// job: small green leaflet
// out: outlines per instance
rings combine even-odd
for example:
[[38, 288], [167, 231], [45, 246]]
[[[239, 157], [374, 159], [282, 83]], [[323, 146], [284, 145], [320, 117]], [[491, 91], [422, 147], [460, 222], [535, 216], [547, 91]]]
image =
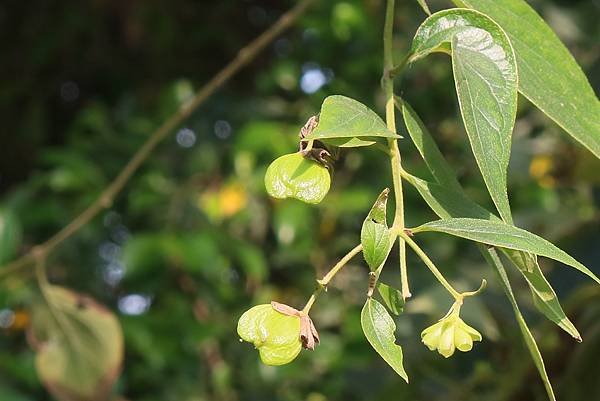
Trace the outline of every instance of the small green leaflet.
[[307, 136], [303, 139], [304, 141], [317, 140], [336, 146], [347, 147], [367, 146], [375, 143], [375, 138], [379, 137], [388, 138], [400, 138], [400, 136], [388, 130], [384, 121], [373, 111], [363, 104], [351, 98], [339, 95], [334, 95], [326, 98], [322, 105], [317, 127]]
[[391, 249], [391, 235], [386, 220], [386, 208], [389, 191], [388, 187], [382, 191], [363, 223], [361, 231], [361, 243], [363, 247], [363, 255], [365, 260], [371, 269], [376, 270], [387, 258]]
[[509, 39], [500, 27], [484, 14], [468, 9], [451, 9], [435, 13], [424, 21], [415, 35], [411, 50], [411, 62], [437, 51], [447, 51], [450, 44], [455, 83], [461, 112], [474, 155], [489, 192], [503, 220], [512, 223], [511, 215], [507, 192], [507, 170], [510, 157], [511, 140], [517, 105], [517, 68], [515, 56]]
[[381, 303], [372, 298], [368, 298], [361, 312], [361, 325], [366, 338], [379, 355], [408, 383], [408, 377], [403, 366], [403, 356], [402, 349], [399, 345], [395, 344], [395, 334], [396, 326], [392, 318]]
[[600, 159], [600, 102], [582, 70], [570, 53], [553, 31], [535, 11], [524, 0], [453, 0], [457, 5], [475, 9], [488, 15], [505, 30], [514, 47], [518, 66], [519, 82], [519, 91], [542, 111]]
[[387, 285], [381, 282], [377, 282], [377, 289], [386, 306], [392, 313], [396, 315], [400, 315], [403, 311], [404, 306], [405, 302], [402, 296], [401, 291], [393, 287]]
[[36, 352], [35, 364], [38, 375], [49, 391], [58, 399], [81, 400], [90, 400], [107, 399], [120, 372], [123, 355], [123, 337], [120, 325], [115, 315], [92, 299], [58, 286], [48, 285], [41, 288], [46, 302], [33, 307], [30, 341]]
[[[407, 103], [403, 102], [402, 109], [407, 129], [412, 139], [438, 183], [431, 183], [406, 173], [404, 178], [416, 188], [422, 197], [439, 217], [443, 219], [454, 217], [465, 217], [499, 221], [499, 218], [467, 197], [464, 191], [456, 179], [453, 171], [441, 153], [432, 137], [415, 112]], [[553, 289], [544, 276], [540, 268], [535, 255], [524, 252], [500, 248], [526, 280], [531, 289], [534, 303], [543, 314], [580, 342], [581, 336], [575, 327], [565, 314]]]
[[504, 267], [494, 248], [486, 248], [481, 244], [479, 248], [487, 262], [494, 267], [499, 276], [503, 288], [511, 304], [524, 340], [543, 382], [548, 395], [551, 401], [556, 401], [552, 386], [546, 371], [544, 362], [534, 337], [529, 329], [525, 320], [520, 311], [509, 281]]
[[593, 272], [569, 255], [548, 241], [527, 231], [500, 221], [492, 221], [480, 219], [464, 218], [449, 218], [424, 224], [412, 230], [414, 233], [431, 231], [436, 232], [441, 232], [471, 240], [496, 246], [533, 253], [559, 261], [580, 271], [600, 284], [600, 280]]

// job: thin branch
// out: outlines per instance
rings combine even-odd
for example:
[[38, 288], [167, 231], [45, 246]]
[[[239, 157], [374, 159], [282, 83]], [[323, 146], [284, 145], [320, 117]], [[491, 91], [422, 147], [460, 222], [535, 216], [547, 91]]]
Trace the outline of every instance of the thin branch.
[[[394, 101], [394, 83], [390, 73], [394, 69], [393, 56], [393, 29], [395, 2], [394, 0], [387, 0], [383, 39], [384, 64], [382, 82], [386, 100], [386, 118], [387, 128], [396, 134], [395, 110]], [[401, 164], [401, 156], [396, 139], [389, 139], [388, 143], [391, 167], [392, 171], [395, 200], [395, 214], [393, 227], [400, 230], [404, 230], [404, 207], [402, 181], [400, 176]], [[403, 238], [399, 237], [399, 249], [400, 267], [402, 290], [402, 297], [405, 300], [411, 296], [408, 279], [406, 259], [406, 244]]]
[[359, 244], [356, 246], [343, 257], [340, 260], [322, 279], [318, 281], [321, 286], [326, 287], [333, 278], [354, 256], [362, 251], [362, 244]]
[[315, 0], [300, 0], [298, 4], [284, 14], [266, 31], [245, 47], [240, 50], [234, 59], [197, 92], [195, 96], [153, 132], [149, 138], [133, 156], [123, 169], [92, 204], [56, 234], [43, 243], [32, 248], [30, 252], [18, 259], [0, 268], [0, 278], [16, 271], [34, 262], [36, 254], [46, 257], [54, 248], [77, 232], [103, 210], [111, 206], [115, 198], [125, 186], [132, 176], [149, 156], [158, 144], [163, 140], [224, 84], [241, 69], [255, 59], [260, 52], [278, 36], [295, 22]]
[[316, 300], [321, 291], [324, 289], [326, 290], [329, 283], [342, 268], [356, 255], [362, 251], [362, 245], [358, 244], [344, 256], [328, 271], [322, 279], [317, 280], [318, 286], [309, 299], [306, 304], [302, 311], [307, 314], [309, 313], [312, 306]]
[[402, 237], [420, 258], [436, 278], [445, 288], [456, 301], [462, 302], [463, 296], [456, 290], [452, 286], [446, 279], [427, 255], [410, 237], [404, 230], [400, 230], [398, 233], [400, 237]]

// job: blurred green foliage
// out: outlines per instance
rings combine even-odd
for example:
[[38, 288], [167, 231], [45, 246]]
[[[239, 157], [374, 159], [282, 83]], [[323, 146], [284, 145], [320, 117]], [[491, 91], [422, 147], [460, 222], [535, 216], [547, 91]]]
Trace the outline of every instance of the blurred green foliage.
[[[545, 393], [520, 338], [510, 307], [491, 273], [471, 243], [435, 234], [424, 236], [420, 244], [462, 290], [476, 287], [483, 275], [491, 284], [484, 294], [464, 307], [464, 319], [482, 332], [484, 339], [472, 352], [444, 359], [421, 344], [419, 333], [447, 310], [451, 302], [416, 258], [409, 254], [409, 271], [414, 297], [395, 321], [410, 382], [408, 386], [373, 352], [360, 329], [360, 307], [364, 300], [368, 268], [359, 257], [346, 267], [312, 309], [322, 342], [315, 352], [303, 351], [294, 363], [283, 367], [264, 366], [250, 346], [237, 342], [236, 321], [249, 306], [276, 300], [300, 308], [312, 292], [315, 278], [358, 242], [361, 225], [374, 199], [389, 182], [388, 162], [374, 149], [346, 151], [337, 164], [330, 193], [318, 207], [292, 200], [274, 201], [266, 196], [263, 180], [267, 165], [276, 157], [296, 150], [298, 131], [328, 94], [345, 94], [382, 111], [380, 87], [382, 0], [348, 0], [319, 3], [292, 29], [206, 103], [152, 155], [111, 207], [53, 254], [49, 262], [50, 281], [89, 294], [118, 314], [125, 334], [125, 363], [115, 393], [135, 401], [261, 400], [306, 401], [345, 400], [544, 400]], [[0, 43], [4, 60], [0, 66], [0, 113], [3, 125], [0, 141], [0, 262], [5, 262], [51, 236], [94, 199], [157, 125], [170, 115], [242, 48], [293, 4], [289, 1], [139, 2], [132, 1], [52, 2], [37, 0], [29, 2], [5, 1], [0, 6]], [[523, 99], [519, 109], [509, 176], [509, 192], [517, 224], [549, 239], [599, 273], [600, 247], [600, 163]], [[514, 276], [520, 302], [538, 340], [560, 400], [600, 399], [597, 362], [600, 351], [600, 291], [581, 276], [545, 259], [542, 266], [585, 341], [579, 345], [536, 313], [523, 281]], [[473, 200], [491, 206], [458, 117], [450, 64], [439, 54], [407, 71], [400, 90], [428, 124]], [[39, 294], [30, 271], [0, 281], [0, 401], [50, 400], [34, 371], [34, 353], [27, 344], [28, 308]], [[580, 61], [597, 92], [600, 84], [600, 4], [596, 1], [531, 1]], [[400, 56], [425, 15], [415, 1], [398, 4], [395, 46]], [[411, 188], [406, 190], [409, 227], [435, 218]], [[407, 170], [426, 178], [426, 169], [409, 141], [399, 142]], [[392, 253], [382, 280], [398, 285], [397, 252]], [[447, 1], [429, 1], [432, 11], [451, 6]]]

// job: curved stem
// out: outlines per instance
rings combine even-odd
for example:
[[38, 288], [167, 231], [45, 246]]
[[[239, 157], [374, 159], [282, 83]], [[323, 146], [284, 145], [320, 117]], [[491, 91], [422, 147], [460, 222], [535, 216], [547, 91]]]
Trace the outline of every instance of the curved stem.
[[311, 296], [302, 310], [302, 313], [308, 315], [312, 306], [316, 300], [318, 295], [322, 289], [322, 287], [320, 287], [311, 294]]
[[343, 257], [340, 260], [337, 264], [333, 266], [330, 270], [321, 280], [317, 280], [321, 287], [326, 287], [333, 278], [354, 256], [362, 251], [362, 244], [359, 244], [350, 251]]
[[326, 290], [328, 284], [335, 276], [354, 256], [362, 251], [362, 246], [360, 243], [351, 250], [343, 257], [327, 272], [324, 277], [316, 282], [320, 285], [313, 293], [307, 302], [302, 312], [308, 314], [312, 306], [316, 300], [320, 292], [324, 289]]
[[404, 230], [400, 230], [398, 233], [399, 236], [403, 238], [406, 242], [421, 259], [433, 274], [436, 278], [446, 289], [452, 296], [456, 301], [462, 301], [463, 295], [462, 295], [452, 287], [452, 286], [445, 278], [435, 265], [427, 255], [412, 239]]
[[[245, 47], [240, 50], [235, 58], [198, 91], [192, 99], [184, 104], [181, 108], [152, 133], [148, 139], [133, 156], [116, 177], [93, 203], [66, 226], [45, 242], [33, 248], [47, 254], [60, 244], [78, 231], [96, 216], [102, 210], [111, 206], [114, 199], [125, 186], [131, 177], [148, 157], [159, 143], [164, 139], [225, 83], [241, 69], [248, 64], [278, 36], [295, 22], [315, 0], [301, 0], [291, 9], [284, 14], [267, 30]], [[33, 263], [35, 259], [31, 251], [20, 258], [0, 268], [3, 273], [0, 277], [18, 270]]]
[[463, 298], [477, 295], [483, 291], [487, 286], [487, 281], [484, 279], [483, 278], [479, 288], [476, 290], [472, 291], [462, 292], [461, 295]]
[[[382, 82], [386, 100], [386, 123], [389, 130], [395, 133], [396, 131], [395, 117], [394, 86], [391, 74], [392, 70], [398, 75], [398, 70], [394, 69], [393, 56], [393, 28], [395, 0], [387, 0], [383, 39], [384, 67]], [[401, 165], [401, 157], [397, 141], [396, 139], [389, 139], [388, 144], [392, 171], [395, 200], [395, 214], [393, 227], [402, 230], [404, 229], [404, 208], [402, 182], [400, 175]], [[406, 245], [404, 240], [400, 237], [399, 244], [400, 270], [402, 287], [401, 289], [403, 298], [406, 299], [411, 296], [408, 279], [406, 260]]]

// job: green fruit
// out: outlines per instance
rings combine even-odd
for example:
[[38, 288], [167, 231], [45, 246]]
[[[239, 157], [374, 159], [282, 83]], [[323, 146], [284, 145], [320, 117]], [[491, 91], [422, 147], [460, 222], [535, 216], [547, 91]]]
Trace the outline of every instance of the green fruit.
[[274, 198], [283, 199], [290, 197], [300, 200], [307, 203], [317, 204], [323, 199], [329, 190], [331, 180], [328, 169], [317, 162], [305, 158], [299, 152], [282, 156], [273, 161], [267, 170], [265, 177], [265, 184], [268, 194]]
[[277, 311], [269, 304], [263, 304], [255, 306], [243, 314], [240, 318], [238, 323], [237, 332], [241, 339], [254, 344], [255, 348], [258, 349], [262, 362], [268, 365], [281, 365], [286, 364], [294, 360], [299, 353], [302, 347], [300, 339], [300, 318], [297, 316], [291, 316], [285, 315]]

